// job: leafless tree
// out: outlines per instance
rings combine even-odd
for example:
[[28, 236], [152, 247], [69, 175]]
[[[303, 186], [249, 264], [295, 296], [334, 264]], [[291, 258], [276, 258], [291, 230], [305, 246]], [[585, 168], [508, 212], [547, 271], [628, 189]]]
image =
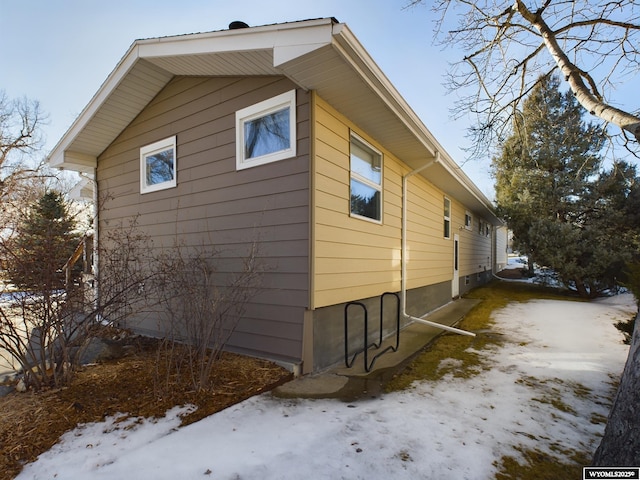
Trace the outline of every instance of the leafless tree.
[[[582, 106], [605, 123], [620, 126], [622, 143], [636, 156], [640, 156], [640, 95], [615, 100], [613, 91], [622, 84], [638, 80], [640, 69], [640, 4], [635, 0], [434, 0], [432, 7], [437, 16], [436, 38], [442, 45], [454, 45], [464, 50], [464, 57], [452, 66], [446, 82], [450, 88], [461, 92], [472, 91], [460, 98], [454, 109], [456, 115], [477, 114], [477, 122], [472, 132], [476, 154], [486, 154], [487, 147], [505, 138], [522, 101], [527, 97], [541, 77], [558, 70]], [[411, 0], [407, 6], [432, 3], [421, 0]]]
[[42, 141], [41, 128], [46, 119], [40, 108], [39, 102], [25, 98], [11, 100], [4, 91], [0, 91], [0, 168], [6, 168], [12, 160], [18, 160], [17, 155], [21, 153], [26, 154], [32, 153], [41, 147]]
[[25, 214], [25, 209], [43, 195], [45, 191], [52, 190], [67, 192], [70, 188], [66, 184], [71, 178], [51, 170], [42, 159], [38, 158], [43, 142], [42, 128], [48, 119], [37, 101], [26, 98], [11, 99], [0, 89], [0, 229], [4, 238], [11, 234], [15, 226], [15, 220]]
[[15, 186], [26, 178], [33, 177], [35, 172], [40, 170], [41, 165], [35, 165], [27, 166], [26, 158], [33, 157], [43, 145], [43, 140], [41, 129], [47, 118], [41, 110], [39, 102], [25, 98], [15, 99], [10, 99], [5, 92], [0, 90], [0, 199], [6, 200], [7, 195], [15, 194]]

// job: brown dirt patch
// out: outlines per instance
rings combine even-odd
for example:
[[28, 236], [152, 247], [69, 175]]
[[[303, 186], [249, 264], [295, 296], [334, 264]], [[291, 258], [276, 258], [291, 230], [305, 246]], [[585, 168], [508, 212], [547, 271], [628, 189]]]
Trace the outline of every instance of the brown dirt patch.
[[[157, 366], [167, 362], [158, 360], [158, 343], [147, 339], [136, 343], [127, 356], [95, 365], [83, 367], [68, 387], [37, 392], [13, 393], [0, 399], [0, 480], [13, 479], [21, 470], [24, 464], [31, 462], [54, 445], [62, 434], [83, 423], [98, 422], [115, 413], [125, 413], [134, 417], [162, 417], [167, 410], [177, 405], [194, 404], [198, 410], [183, 418], [183, 425], [192, 423], [259, 393], [269, 390], [291, 378], [290, 372], [270, 362], [225, 352], [217, 362], [208, 392], [194, 392], [187, 373], [170, 377]], [[172, 381], [170, 389], [165, 387], [168, 378]]]
[[496, 273], [497, 276], [502, 278], [509, 279], [520, 279], [528, 277], [528, 272], [526, 268], [517, 268], [515, 269], [512, 268], [508, 269], [504, 269]]

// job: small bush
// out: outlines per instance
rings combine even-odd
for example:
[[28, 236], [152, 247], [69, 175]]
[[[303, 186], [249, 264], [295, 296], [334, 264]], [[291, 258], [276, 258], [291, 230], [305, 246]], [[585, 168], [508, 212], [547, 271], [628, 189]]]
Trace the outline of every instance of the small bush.
[[155, 277], [155, 286], [159, 299], [159, 304], [164, 307], [167, 317], [163, 330], [164, 347], [158, 359], [163, 365], [158, 365], [160, 374], [156, 383], [160, 393], [171, 388], [173, 382], [184, 374], [190, 377], [194, 391], [209, 391], [214, 366], [245, 311], [248, 302], [257, 292], [260, 284], [262, 267], [259, 261], [257, 243], [252, 243], [239, 268], [233, 268], [231, 272], [221, 272], [216, 267], [220, 260], [220, 254], [213, 248], [191, 248], [178, 245], [163, 253], [157, 265], [159, 270]]

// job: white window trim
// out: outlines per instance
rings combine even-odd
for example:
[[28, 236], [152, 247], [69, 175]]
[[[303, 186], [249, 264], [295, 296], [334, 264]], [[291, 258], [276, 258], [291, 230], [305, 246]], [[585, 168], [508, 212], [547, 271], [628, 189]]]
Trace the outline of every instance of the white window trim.
[[[444, 235], [442, 236], [446, 239], [451, 239], [451, 210], [452, 206], [451, 201], [448, 197], [444, 197], [443, 204], [443, 221], [448, 222], [449, 228], [449, 235], [448, 236]], [[444, 202], [448, 202], [449, 208], [449, 214], [448, 216], [446, 215], [444, 209]]]
[[[295, 89], [242, 109], [236, 112], [235, 129], [236, 127], [236, 169], [240, 170], [277, 161], [296, 156], [296, 146], [297, 142], [296, 131], [296, 91]], [[257, 157], [246, 159], [244, 157], [245, 152], [244, 123], [280, 110], [289, 106], [290, 117], [289, 121], [290, 131], [290, 148]]]
[[[140, 150], [140, 190], [141, 194], [153, 192], [170, 188], [176, 187], [177, 183], [177, 159], [176, 136], [172, 136], [143, 147]], [[171, 180], [151, 185], [147, 185], [146, 178], [146, 158], [151, 155], [171, 148], [174, 152], [173, 179]]]
[[382, 152], [376, 148], [360, 136], [354, 132], [350, 132], [350, 146], [352, 139], [356, 139], [356, 141], [373, 151], [380, 159], [380, 185], [352, 171], [351, 166], [349, 164], [350, 180], [349, 185], [350, 189], [351, 178], [380, 192], [380, 219], [375, 219], [351, 212], [351, 206], [349, 203], [349, 209], [350, 217], [368, 221], [377, 224], [383, 224], [383, 217], [384, 205], [383, 201], [384, 193], [383, 185], [384, 179], [384, 158]]

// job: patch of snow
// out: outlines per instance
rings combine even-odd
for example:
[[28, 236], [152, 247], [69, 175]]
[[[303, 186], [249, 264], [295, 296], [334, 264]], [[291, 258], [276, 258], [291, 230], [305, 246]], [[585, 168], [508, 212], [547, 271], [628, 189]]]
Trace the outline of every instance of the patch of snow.
[[349, 404], [336, 400], [285, 400], [262, 394], [176, 431], [182, 409], [174, 409], [157, 422], [140, 419], [118, 423], [117, 416], [98, 424], [85, 425], [63, 436], [60, 443], [24, 469], [18, 479], [60, 478], [71, 480], [135, 478], [139, 480], [184, 479], [339, 479], [494, 478], [496, 465], [504, 455], [519, 457], [518, 447], [534, 448], [563, 461], [557, 449], [594, 451], [605, 425], [590, 420], [607, 416], [612, 392], [611, 380], [620, 376], [628, 350], [612, 323], [628, 318], [637, 311], [633, 297], [627, 294], [595, 303], [541, 300], [520, 304], [515, 302], [494, 313], [495, 330], [506, 338], [506, 343], [479, 352], [493, 368], [470, 378], [456, 378], [449, 374], [437, 382], [417, 381], [407, 390]]

